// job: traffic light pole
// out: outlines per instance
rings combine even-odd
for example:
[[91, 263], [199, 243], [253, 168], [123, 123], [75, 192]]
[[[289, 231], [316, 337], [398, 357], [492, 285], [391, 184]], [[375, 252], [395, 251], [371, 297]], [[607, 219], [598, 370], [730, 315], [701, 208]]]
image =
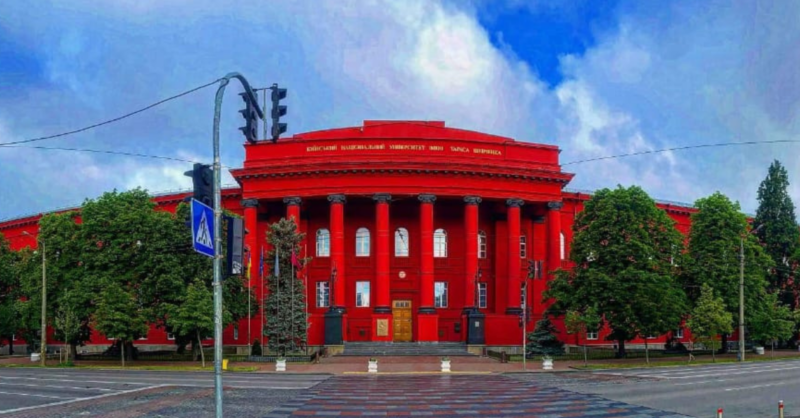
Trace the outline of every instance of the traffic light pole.
[[223, 418], [223, 412], [222, 393], [223, 395], [222, 377], [222, 279], [222, 236], [221, 177], [220, 150], [219, 130], [221, 109], [225, 89], [232, 78], [236, 78], [240, 81], [255, 107], [259, 115], [263, 120], [263, 113], [258, 106], [254, 92], [245, 78], [237, 72], [231, 72], [221, 79], [215, 98], [215, 105], [213, 125], [213, 138], [214, 214], [214, 248], [213, 271], [214, 327], [214, 385], [216, 418]]

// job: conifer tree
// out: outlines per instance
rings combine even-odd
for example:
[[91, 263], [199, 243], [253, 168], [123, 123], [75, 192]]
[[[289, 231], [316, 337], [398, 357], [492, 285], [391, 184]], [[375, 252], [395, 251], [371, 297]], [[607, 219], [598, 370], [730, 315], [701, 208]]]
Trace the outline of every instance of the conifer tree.
[[545, 317], [537, 322], [534, 331], [528, 334], [528, 342], [526, 348], [526, 356], [530, 358], [534, 355], [546, 355], [551, 356], [556, 355], [560, 355], [564, 353], [563, 343], [557, 337], [557, 330], [546, 315]]
[[782, 302], [793, 308], [797, 308], [800, 295], [800, 284], [797, 283], [798, 269], [800, 269], [800, 230], [797, 223], [795, 213], [795, 207], [787, 190], [789, 185], [788, 174], [786, 170], [779, 161], [775, 160], [770, 166], [767, 177], [761, 183], [758, 190], [758, 198], [759, 204], [753, 226], [761, 226], [757, 233], [759, 240], [774, 263], [773, 267], [767, 277], [772, 291], [780, 291]]
[[288, 352], [296, 351], [305, 348], [307, 341], [307, 320], [305, 294], [305, 287], [303, 281], [299, 278], [299, 274], [307, 260], [300, 257], [304, 252], [300, 245], [305, 235], [298, 232], [294, 220], [288, 220], [284, 218], [270, 226], [267, 236], [267, 241], [272, 248], [268, 253], [268, 261], [271, 265], [268, 278], [268, 294], [265, 307], [267, 324], [266, 329], [267, 345], [270, 351], [284, 355]]

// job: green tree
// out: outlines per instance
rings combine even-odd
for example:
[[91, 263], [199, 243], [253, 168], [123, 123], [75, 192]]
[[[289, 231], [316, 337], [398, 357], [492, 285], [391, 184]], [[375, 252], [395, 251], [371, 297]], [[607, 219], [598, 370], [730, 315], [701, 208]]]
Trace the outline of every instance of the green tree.
[[202, 339], [212, 336], [214, 329], [214, 310], [212, 293], [202, 280], [198, 279], [188, 286], [184, 302], [178, 305], [171, 305], [171, 310], [167, 318], [167, 324], [176, 335], [193, 339], [193, 355], [196, 359], [199, 354], [202, 362], [202, 367], [205, 367], [205, 359], [202, 347]]
[[0, 348], [6, 341], [9, 345], [9, 351], [13, 355], [13, 335], [17, 333], [19, 317], [16, 307], [16, 303], [19, 297], [19, 284], [17, 279], [18, 273], [18, 254], [11, 249], [9, 244], [4, 235], [0, 234]]
[[535, 355], [544, 355], [549, 356], [560, 355], [564, 353], [563, 343], [557, 337], [557, 330], [546, 315], [541, 320], [537, 321], [534, 331], [528, 334], [528, 341], [526, 347], [526, 357], [531, 358]]
[[29, 352], [37, 351], [37, 347], [40, 342], [41, 316], [41, 299], [42, 269], [41, 255], [27, 246], [19, 251], [16, 270], [19, 278], [19, 294], [21, 298], [16, 301], [15, 308], [18, 322], [17, 327], [19, 334], [27, 343]]
[[583, 211], [578, 214], [573, 228], [575, 233], [569, 259], [576, 265], [571, 271], [559, 270], [544, 296], [555, 300], [549, 311], [558, 315], [571, 310], [584, 312], [592, 306], [610, 327], [611, 333], [608, 338], [619, 342], [619, 356], [625, 356], [625, 341], [635, 338], [647, 330], [671, 329], [678, 325], [686, 310], [685, 294], [677, 282], [676, 277], [682, 251], [682, 236], [674, 227], [674, 222], [664, 211], [657, 208], [654, 202], [640, 187], [619, 188], [613, 190], [605, 189], [599, 191], [586, 203]]
[[[593, 332], [597, 332], [602, 324], [602, 319], [597, 315], [595, 307], [588, 307], [585, 312], [579, 312], [573, 310], [566, 312], [564, 320], [565, 326], [567, 333], [576, 335], [576, 341], [579, 334], [586, 337], [587, 331], [592, 330]], [[583, 344], [584, 360], [584, 365], [587, 366], [588, 362], [587, 349], [586, 344]]]
[[[744, 281], [745, 309], [748, 314], [762, 310], [767, 284], [765, 276], [767, 271], [772, 265], [772, 261], [759, 244], [755, 235], [749, 233], [749, 227], [746, 216], [741, 212], [738, 203], [731, 202], [725, 195], [718, 192], [710, 196], [696, 201], [695, 206], [699, 211], [692, 215], [692, 225], [689, 235], [688, 251], [689, 255], [684, 270], [684, 285], [689, 291], [690, 298], [695, 301], [700, 296], [696, 293], [704, 283], [711, 286], [722, 299], [726, 310], [732, 315], [732, 324], [738, 323], [739, 311], [740, 251], [743, 245], [745, 260]], [[727, 351], [727, 335], [723, 334], [723, 351]]]
[[[269, 261], [273, 264], [268, 279], [268, 295], [265, 309], [268, 315], [266, 330], [268, 341], [268, 346], [271, 351], [284, 355], [288, 352], [304, 348], [306, 344], [307, 320], [305, 309], [305, 292], [303, 282], [292, 275], [292, 254], [300, 254], [300, 244], [304, 238], [304, 234], [299, 233], [293, 220], [282, 219], [272, 224], [267, 234], [267, 241], [272, 248], [268, 253]], [[276, 253], [279, 267], [278, 276], [275, 275], [275, 265]], [[305, 265], [306, 261], [298, 258], [298, 263]]]
[[134, 295], [117, 283], [111, 281], [99, 295], [99, 300], [94, 317], [94, 325], [97, 330], [109, 338], [118, 340], [121, 351], [121, 361], [124, 368], [126, 356], [125, 348], [128, 343], [145, 336], [148, 330], [147, 315], [136, 299]]
[[796, 323], [795, 316], [788, 306], [780, 302], [777, 293], [770, 293], [766, 297], [764, 308], [750, 315], [751, 319], [748, 329], [751, 339], [764, 343], [769, 342], [774, 349], [774, 342], [778, 340], [786, 340], [792, 337]]
[[786, 170], [779, 161], [775, 160], [770, 166], [766, 177], [759, 186], [758, 193], [759, 204], [753, 224], [761, 227], [756, 233], [759, 239], [768, 255], [772, 258], [774, 266], [767, 277], [772, 291], [781, 291], [781, 300], [793, 309], [797, 307], [800, 294], [800, 283], [798, 283], [798, 271], [800, 263], [800, 229], [797, 223], [794, 204], [787, 190], [789, 185], [788, 174]]
[[691, 331], [693, 336], [710, 344], [712, 351], [712, 357], [715, 361], [715, 349], [716, 339], [718, 335], [732, 332], [732, 314], [728, 312], [722, 298], [714, 295], [714, 290], [709, 284], [705, 283], [701, 287], [700, 293], [695, 303], [695, 305], [687, 324]]

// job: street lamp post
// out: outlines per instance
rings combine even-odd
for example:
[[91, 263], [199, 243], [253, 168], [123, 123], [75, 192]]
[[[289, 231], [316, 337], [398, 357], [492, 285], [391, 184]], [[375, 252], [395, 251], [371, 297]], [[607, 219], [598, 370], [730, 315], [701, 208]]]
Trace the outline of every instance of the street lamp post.
[[22, 234], [32, 237], [40, 244], [42, 251], [42, 292], [41, 315], [41, 326], [40, 363], [42, 367], [46, 366], [46, 350], [47, 340], [46, 317], [47, 290], [46, 287], [46, 247], [44, 242], [37, 237], [35, 237], [26, 231]]
[[[745, 362], [745, 331], [744, 308], [744, 259], [745, 261], [744, 252], [744, 245], [743, 247], [744, 235], [740, 239], [740, 271], [739, 294], [739, 362]], [[763, 223], [750, 231], [750, 233], [755, 233], [763, 227]]]

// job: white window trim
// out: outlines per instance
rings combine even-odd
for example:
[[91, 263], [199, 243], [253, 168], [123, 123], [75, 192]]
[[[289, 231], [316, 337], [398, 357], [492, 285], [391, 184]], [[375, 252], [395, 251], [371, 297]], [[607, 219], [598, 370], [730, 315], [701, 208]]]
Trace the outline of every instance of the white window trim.
[[684, 329], [682, 328], [678, 328], [674, 333], [674, 338], [681, 339], [685, 338], [684, 337]]
[[597, 331], [587, 331], [586, 334], [586, 339], [589, 340], [598, 340], [599, 336], [599, 332]]
[[[394, 253], [395, 257], [399, 257], [406, 258], [410, 256], [410, 242], [408, 230], [404, 227], [396, 228], [395, 235], [395, 251]], [[404, 253], [398, 252], [398, 249], [402, 249], [401, 248], [405, 250]], [[405, 238], [405, 242], [403, 245], [403, 234]], [[402, 243], [398, 246], [398, 239]], [[404, 233], [401, 235], [401, 230]]]
[[[448, 258], [448, 240], [447, 231], [442, 228], [439, 228], [434, 230], [433, 238], [434, 242], [434, 246], [433, 250], [434, 254], [434, 258]], [[437, 246], [437, 237], [442, 237], [441, 241], [441, 245]]]
[[239, 340], [239, 333], [238, 324], [236, 324], [235, 326], [234, 324], [233, 335], [233, 339], [235, 340]]
[[566, 253], [565, 242], [565, 236], [563, 232], [560, 232], [560, 256], [561, 260], [565, 260]]
[[355, 257], [370, 257], [371, 235], [369, 229], [364, 227], [359, 227], [356, 232], [356, 244]]
[[167, 340], [173, 341], [174, 339], [175, 341], [175, 337], [174, 333], [167, 333]]
[[488, 252], [488, 239], [486, 233], [483, 231], [478, 231], [478, 256], [481, 260], [487, 258]]
[[[326, 308], [330, 306], [330, 283], [327, 281], [319, 281], [316, 285], [316, 304], [317, 308]], [[324, 288], [325, 298], [321, 297], [321, 292]]]
[[488, 283], [478, 283], [478, 300], [479, 308], [487, 308], [488, 302]]
[[17, 337], [16, 334], [12, 334], [12, 341], [17, 341]]
[[[448, 282], [434, 282], [434, 307], [437, 308], [444, 309], [448, 308], [449, 302], [449, 295]], [[443, 293], [442, 297], [437, 297], [436, 290], [439, 284], [443, 284]]]
[[[316, 257], [330, 257], [330, 231], [326, 228], [319, 228], [316, 233]], [[322, 249], [321, 247], [321, 243], [327, 243]], [[326, 239], [321, 240], [323, 236]]]
[[[366, 308], [370, 307], [370, 303], [371, 291], [370, 281], [356, 281], [356, 308]], [[358, 299], [359, 291], [359, 285], [366, 283], [366, 299], [362, 294], [361, 300], [361, 304], [359, 304], [359, 297]]]

